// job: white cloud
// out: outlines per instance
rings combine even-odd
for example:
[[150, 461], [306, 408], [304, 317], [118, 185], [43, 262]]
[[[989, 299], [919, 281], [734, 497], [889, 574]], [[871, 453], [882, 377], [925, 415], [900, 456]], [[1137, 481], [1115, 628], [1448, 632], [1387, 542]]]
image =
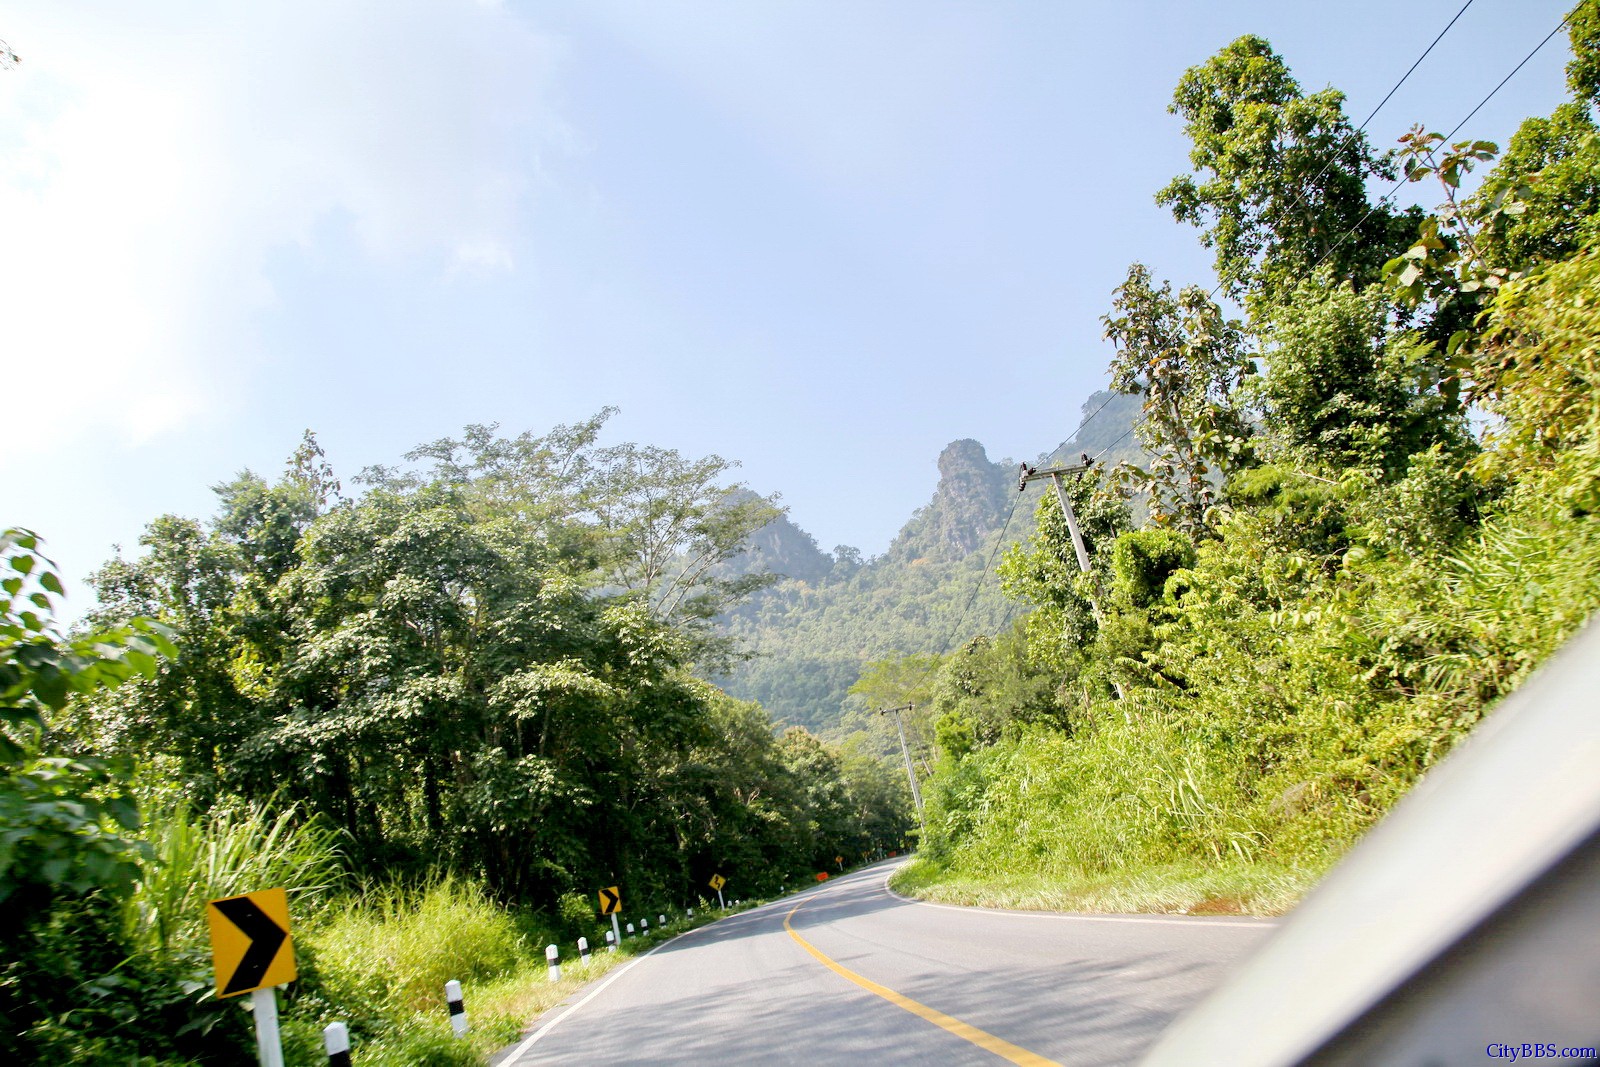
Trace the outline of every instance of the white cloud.
[[513, 270], [514, 258], [510, 250], [500, 243], [491, 240], [487, 241], [462, 243], [456, 247], [450, 274], [477, 274]]
[[[23, 63], [0, 74], [0, 310], [8, 387], [9, 463], [84, 435], [136, 442], [192, 422], [253, 369], [252, 318], [276, 299], [263, 269], [274, 248], [311, 244], [320, 224], [337, 215], [374, 260], [431, 263], [439, 276], [513, 269], [510, 241], [528, 211], [539, 148], [560, 133], [548, 105], [557, 49], [501, 8], [465, 0], [298, 1], [223, 6], [197, 0], [158, 6], [105, 3], [23, 5], [8, 12], [3, 32]], [[17, 389], [19, 373], [37, 388]]]

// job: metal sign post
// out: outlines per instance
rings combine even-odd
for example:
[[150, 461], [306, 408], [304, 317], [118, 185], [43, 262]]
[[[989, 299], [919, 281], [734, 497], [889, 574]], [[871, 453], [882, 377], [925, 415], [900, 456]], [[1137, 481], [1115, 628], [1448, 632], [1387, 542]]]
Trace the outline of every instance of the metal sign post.
[[613, 931], [612, 950], [615, 951], [621, 944], [622, 936], [618, 916], [621, 904], [619, 886], [604, 887], [598, 891], [599, 909], [601, 914], [610, 916]]

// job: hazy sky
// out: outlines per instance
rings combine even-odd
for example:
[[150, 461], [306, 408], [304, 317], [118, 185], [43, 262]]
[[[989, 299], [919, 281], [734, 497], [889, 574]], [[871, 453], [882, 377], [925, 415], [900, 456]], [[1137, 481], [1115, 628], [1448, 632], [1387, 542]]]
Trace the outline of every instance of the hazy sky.
[[[742, 477], [759, 492], [777, 491], [825, 549], [844, 542], [878, 553], [936, 484], [935, 456], [950, 439], [975, 437], [995, 456], [1035, 457], [1068, 437], [1109, 362], [1098, 319], [1133, 259], [1180, 284], [1211, 281], [1208, 254], [1152, 198], [1186, 163], [1186, 142], [1166, 106], [1180, 73], [1247, 31], [1268, 37], [1308, 91], [1336, 85], [1359, 122], [1460, 8], [1462, 0], [1069, 3], [479, 2], [472, 0], [278, 0], [256, 3], [23, 0], [0, 12], [0, 35], [23, 60], [0, 76], [0, 381], [6, 398], [0, 524], [35, 527], [86, 605], [79, 579], [161, 512], [210, 516], [212, 486], [246, 467], [274, 477], [309, 426], [343, 477], [476, 421], [538, 431], [618, 405], [608, 436], [742, 460]], [[1386, 147], [1414, 121], [1448, 131], [1558, 22], [1571, 0], [1478, 0], [1371, 125], [1374, 142]], [[1461, 134], [1503, 141], [1524, 115], [1547, 113], [1564, 97], [1560, 35]]]

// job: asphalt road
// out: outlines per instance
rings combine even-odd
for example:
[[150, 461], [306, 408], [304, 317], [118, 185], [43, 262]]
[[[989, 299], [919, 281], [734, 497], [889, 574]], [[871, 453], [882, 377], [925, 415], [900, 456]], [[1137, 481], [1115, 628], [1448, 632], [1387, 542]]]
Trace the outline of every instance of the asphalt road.
[[905, 900], [886, 891], [895, 860], [685, 934], [576, 994], [569, 1004], [552, 1012], [498, 1067], [538, 1064], [922, 1064], [1114, 1064], [1134, 1062], [1168, 1024], [1221, 980], [1230, 967], [1256, 945], [1274, 924], [1247, 919], [1164, 916], [1096, 916], [958, 908]]

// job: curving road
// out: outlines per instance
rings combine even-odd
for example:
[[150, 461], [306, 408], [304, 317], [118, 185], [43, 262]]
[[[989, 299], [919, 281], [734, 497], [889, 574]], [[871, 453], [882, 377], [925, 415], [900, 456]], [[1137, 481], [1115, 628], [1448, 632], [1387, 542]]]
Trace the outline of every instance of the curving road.
[[884, 882], [900, 861], [889, 861], [683, 935], [576, 994], [570, 1003], [548, 1014], [529, 1038], [497, 1060], [498, 1067], [544, 1064], [804, 1064], [858, 1062], [893, 1064], [1113, 1064], [1134, 1062], [1172, 1020], [1220, 981], [1231, 965], [1257, 945], [1274, 924], [1257, 920], [1166, 916], [1097, 916], [959, 908], [907, 900], [888, 892]]

